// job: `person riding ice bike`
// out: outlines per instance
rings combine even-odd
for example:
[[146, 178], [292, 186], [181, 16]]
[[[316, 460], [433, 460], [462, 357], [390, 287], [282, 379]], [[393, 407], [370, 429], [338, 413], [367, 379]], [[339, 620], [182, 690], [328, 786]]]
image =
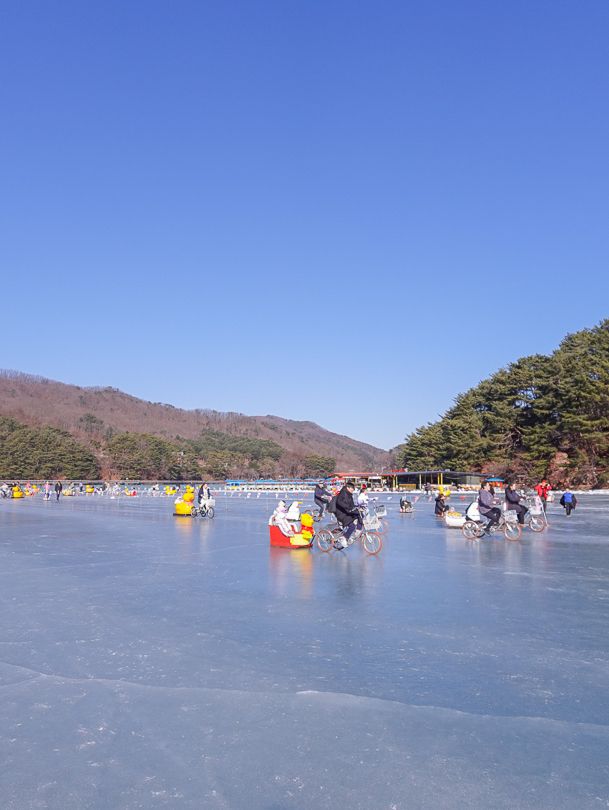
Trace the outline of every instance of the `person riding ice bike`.
[[356, 486], [351, 482], [347, 482], [343, 487], [339, 493], [336, 500], [336, 517], [339, 524], [346, 529], [340, 541], [343, 549], [347, 546], [352, 535], [357, 528], [360, 532], [363, 528], [363, 524], [361, 511], [355, 505], [353, 495]]
[[361, 486], [360, 492], [357, 497], [357, 506], [363, 509], [366, 516], [369, 512], [369, 508], [368, 505], [369, 501], [369, 497], [367, 491], [367, 486], [364, 482]]
[[211, 497], [211, 493], [209, 487], [207, 483], [203, 482], [199, 488], [197, 497], [199, 508], [204, 501], [208, 501]]
[[508, 483], [505, 492], [506, 510], [517, 512], [517, 517], [518, 523], [522, 526], [525, 522], [524, 518], [528, 510], [527, 506], [521, 503], [521, 498], [513, 483]]
[[320, 510], [319, 518], [320, 520], [323, 516], [328, 504], [332, 498], [332, 494], [326, 487], [324, 481], [319, 481], [316, 485], [314, 493], [314, 501]]
[[501, 516], [501, 510], [494, 506], [494, 499], [490, 489], [490, 483], [486, 480], [479, 491], [478, 500], [478, 505], [480, 514], [489, 520], [485, 528], [485, 532], [490, 532], [492, 527], [497, 525]]

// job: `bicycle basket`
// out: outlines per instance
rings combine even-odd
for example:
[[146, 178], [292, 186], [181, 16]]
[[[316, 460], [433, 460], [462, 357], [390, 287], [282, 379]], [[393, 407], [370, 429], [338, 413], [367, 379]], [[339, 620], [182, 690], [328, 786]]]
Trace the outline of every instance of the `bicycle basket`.
[[365, 529], [372, 531], [377, 530], [380, 526], [380, 522], [377, 515], [369, 515], [364, 518], [363, 523]]

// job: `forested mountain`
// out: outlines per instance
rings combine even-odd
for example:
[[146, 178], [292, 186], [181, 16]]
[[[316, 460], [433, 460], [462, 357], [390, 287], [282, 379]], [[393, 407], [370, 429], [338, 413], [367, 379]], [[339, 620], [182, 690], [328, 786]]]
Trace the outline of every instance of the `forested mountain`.
[[313, 423], [292, 421], [273, 416], [251, 417], [236, 413], [224, 413], [208, 410], [187, 411], [166, 404], [146, 402], [113, 388], [83, 388], [11, 371], [0, 372], [0, 462], [0, 478], [64, 476], [68, 477], [191, 478], [203, 475], [215, 478], [231, 476], [292, 476], [317, 475], [339, 469], [377, 469], [391, 464], [390, 453], [326, 430]]
[[529, 482], [545, 475], [556, 485], [604, 486], [609, 482], [609, 319], [596, 326], [567, 336], [551, 356], [537, 355], [521, 358], [456, 398], [455, 403], [440, 420], [419, 428], [395, 451], [399, 461], [410, 469], [432, 468], [489, 472], [513, 476]]

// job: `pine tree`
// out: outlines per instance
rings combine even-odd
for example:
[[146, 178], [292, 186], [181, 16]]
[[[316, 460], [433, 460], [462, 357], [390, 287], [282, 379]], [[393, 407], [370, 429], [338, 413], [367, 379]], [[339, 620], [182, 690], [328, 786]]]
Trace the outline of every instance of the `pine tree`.
[[567, 336], [551, 357], [537, 355], [521, 358], [455, 399], [455, 403], [439, 421], [418, 429], [408, 437], [399, 450], [402, 460], [411, 467], [429, 467], [472, 470], [493, 469], [534, 479], [550, 473], [555, 459], [560, 456], [570, 482], [597, 485], [609, 479], [609, 319], [595, 327]]

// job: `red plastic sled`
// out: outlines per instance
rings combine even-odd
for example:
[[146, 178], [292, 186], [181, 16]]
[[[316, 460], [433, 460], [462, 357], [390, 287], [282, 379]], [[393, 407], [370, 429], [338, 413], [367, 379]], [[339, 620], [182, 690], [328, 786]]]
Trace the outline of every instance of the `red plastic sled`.
[[278, 526], [273, 525], [269, 526], [270, 534], [270, 546], [277, 547], [287, 548], [291, 550], [296, 550], [307, 549], [311, 547], [313, 540], [308, 545], [300, 546], [291, 545], [290, 538], [283, 533]]

